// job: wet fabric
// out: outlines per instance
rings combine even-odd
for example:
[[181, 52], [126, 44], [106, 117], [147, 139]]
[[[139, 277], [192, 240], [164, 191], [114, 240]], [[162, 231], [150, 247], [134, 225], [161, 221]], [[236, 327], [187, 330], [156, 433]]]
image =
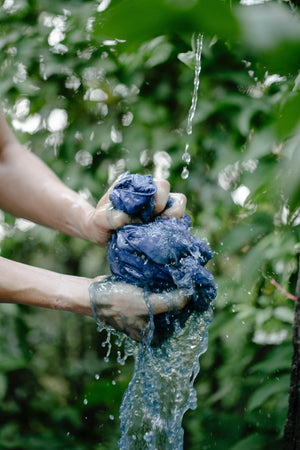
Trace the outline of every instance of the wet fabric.
[[[136, 285], [149, 291], [160, 292], [183, 287], [193, 298], [184, 312], [188, 314], [193, 310], [204, 310], [216, 296], [216, 289], [212, 274], [203, 267], [213, 257], [213, 253], [208, 244], [198, 238], [193, 237], [190, 232], [191, 220], [187, 215], [179, 219], [174, 218], [168, 219], [157, 217], [154, 221], [135, 225], [126, 225], [113, 234], [108, 246], [108, 258], [113, 276], [118, 280]], [[122, 195], [113, 195], [113, 198], [122, 198], [122, 210], [131, 214], [135, 200], [138, 199], [140, 213], [140, 217], [150, 217], [153, 211], [152, 201], [150, 199], [153, 180], [151, 176], [131, 175], [127, 172], [124, 178], [115, 187], [114, 191], [122, 190]], [[143, 189], [144, 193], [144, 207], [142, 205]], [[127, 205], [131, 206], [129, 211]]]
[[162, 219], [158, 218], [148, 224], [132, 225], [126, 225], [113, 235], [108, 250], [108, 260], [113, 274], [120, 280], [143, 287], [155, 292], [177, 288], [184, 288], [201, 293], [205, 298], [212, 299], [215, 295], [213, 276], [203, 267], [213, 255], [211, 250], [205, 242], [192, 236], [189, 231], [190, 219], [187, 215], [180, 219]]
[[116, 184], [109, 197], [112, 203], [115, 208], [131, 215], [137, 215], [145, 222], [149, 221], [154, 209], [155, 204], [154, 201], [154, 196], [157, 191], [157, 188], [151, 175], [131, 174], [127, 171]]

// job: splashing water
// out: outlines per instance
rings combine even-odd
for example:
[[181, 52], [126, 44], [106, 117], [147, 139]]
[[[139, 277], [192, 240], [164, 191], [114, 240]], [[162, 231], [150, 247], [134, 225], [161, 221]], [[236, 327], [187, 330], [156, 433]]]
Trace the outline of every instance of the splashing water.
[[185, 412], [189, 409], [195, 409], [197, 405], [197, 399], [196, 392], [193, 386], [196, 377], [200, 370], [199, 357], [207, 350], [208, 336], [208, 329], [213, 317], [212, 307], [201, 313], [193, 312], [182, 329], [179, 325], [177, 331], [159, 346], [153, 348], [146, 345], [137, 344], [127, 339], [126, 352], [134, 356], [135, 362], [135, 368], [133, 377], [127, 390], [124, 395], [120, 410], [121, 436], [118, 447], [123, 450], [161, 449], [168, 450], [183, 450], [183, 436], [182, 419]]
[[[192, 124], [195, 114], [198, 96], [199, 80], [201, 69], [201, 59], [203, 43], [203, 35], [199, 34], [197, 38], [196, 46], [195, 61], [195, 70], [194, 83], [194, 87], [191, 106], [188, 115], [187, 123], [187, 127], [186, 132], [189, 137], [192, 133]], [[184, 179], [188, 179], [189, 173], [187, 166], [191, 160], [191, 156], [189, 152], [188, 153], [189, 147], [188, 141], [185, 146], [185, 149], [183, 154], [182, 159], [186, 164], [182, 171], [181, 177]]]

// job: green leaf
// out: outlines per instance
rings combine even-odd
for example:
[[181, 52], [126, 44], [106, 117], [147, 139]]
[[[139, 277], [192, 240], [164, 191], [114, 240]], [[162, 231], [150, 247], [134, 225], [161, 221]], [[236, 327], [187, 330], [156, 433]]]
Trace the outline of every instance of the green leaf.
[[282, 106], [279, 112], [279, 117], [277, 121], [277, 132], [279, 136], [283, 139], [289, 136], [297, 126], [300, 126], [300, 91], [296, 92], [293, 92]]
[[6, 376], [1, 374], [0, 375], [0, 399], [1, 401], [4, 397], [6, 393], [7, 389], [7, 385], [8, 385]]
[[187, 52], [178, 54], [178, 59], [190, 68], [194, 69], [195, 67], [195, 52], [193, 51], [189, 51]]
[[27, 362], [24, 358], [20, 358], [9, 356], [11, 355], [2, 354], [0, 358], [0, 370], [3, 372], [8, 372], [23, 368], [27, 366]]
[[273, 72], [283, 74], [290, 72], [298, 73], [299, 66], [300, 44], [300, 36], [299, 17], [297, 10], [293, 11], [286, 5], [273, 2], [267, 4], [249, 7], [239, 6], [235, 10], [240, 22], [244, 43], [252, 53], [258, 55], [263, 65]]
[[292, 345], [284, 345], [282, 344], [274, 349], [265, 356], [263, 361], [254, 365], [250, 369], [250, 373], [258, 372], [262, 372], [268, 374], [272, 374], [280, 370], [289, 370], [291, 366], [292, 358]]
[[[107, 10], [97, 17], [97, 22], [95, 25], [95, 35], [104, 39], [117, 39], [126, 40], [127, 45], [136, 49], [141, 43], [163, 34], [174, 34], [200, 32], [205, 32], [212, 35], [219, 34], [222, 36], [231, 36], [237, 34], [237, 24], [227, 4], [219, 0], [212, 0], [208, 3], [202, 0], [194, 2], [184, 0], [180, 0], [173, 2], [166, 0], [122, 0], [116, 4], [112, 4]], [[214, 14], [217, 9], [219, 14]]]
[[228, 450], [250, 450], [248, 449], [255, 450], [261, 450], [265, 449], [266, 437], [260, 434], [254, 433], [256, 434], [252, 434], [241, 440], [235, 445]]
[[251, 411], [261, 406], [272, 396], [284, 392], [288, 393], [289, 388], [290, 376], [289, 374], [280, 376], [276, 378], [274, 382], [265, 383], [261, 388], [255, 390], [253, 394], [250, 398], [248, 402], [247, 408]]

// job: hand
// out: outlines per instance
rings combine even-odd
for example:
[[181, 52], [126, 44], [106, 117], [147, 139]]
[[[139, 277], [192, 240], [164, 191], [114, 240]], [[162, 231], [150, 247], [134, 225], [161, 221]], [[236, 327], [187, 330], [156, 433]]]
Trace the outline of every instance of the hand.
[[[119, 178], [109, 189], [103, 197], [99, 200], [97, 207], [89, 212], [86, 226], [88, 231], [87, 234], [92, 242], [100, 244], [108, 241], [113, 231], [127, 224], [139, 223], [136, 218], [115, 209], [109, 199], [109, 196]], [[166, 218], [171, 216], [179, 218], [183, 216], [185, 212], [186, 202], [186, 198], [183, 194], [177, 193], [170, 194], [170, 185], [167, 180], [159, 179], [153, 179], [158, 189], [155, 195], [155, 205], [154, 214], [158, 215], [164, 210], [162, 217]], [[164, 211], [170, 195], [173, 201], [171, 207]]]
[[[144, 299], [144, 290], [130, 284], [118, 282], [114, 282], [102, 279], [102, 281], [97, 281], [91, 284], [89, 291], [93, 313], [96, 319], [107, 325], [111, 326], [118, 331], [122, 331], [133, 339], [140, 342], [143, 336], [149, 329], [150, 315]], [[181, 310], [188, 302], [189, 298], [183, 288], [166, 293], [161, 293], [157, 294], [153, 293], [149, 295], [149, 302], [154, 315], [165, 313], [174, 309]]]

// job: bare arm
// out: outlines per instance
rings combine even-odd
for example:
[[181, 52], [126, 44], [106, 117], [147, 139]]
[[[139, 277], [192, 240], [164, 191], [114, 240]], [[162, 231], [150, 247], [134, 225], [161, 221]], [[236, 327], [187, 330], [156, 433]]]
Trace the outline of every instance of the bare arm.
[[[113, 209], [108, 197], [111, 189], [104, 195], [95, 208], [61, 182], [57, 176], [35, 155], [23, 148], [10, 130], [0, 108], [0, 208], [5, 210], [15, 216], [28, 219], [36, 223], [50, 227], [76, 237], [82, 238], [97, 243], [105, 243], [109, 238], [112, 231], [132, 221], [131, 217], [123, 212]], [[155, 180], [158, 189], [155, 200], [156, 205], [155, 211], [156, 215], [164, 209], [168, 199], [170, 188], [169, 183], [165, 180]], [[186, 198], [181, 194], [174, 194], [175, 204], [170, 210], [170, 215], [181, 217], [184, 213]]]
[[0, 257], [0, 303], [18, 303], [30, 306], [35, 306], [68, 311], [85, 315], [92, 316], [92, 312], [90, 306], [89, 294], [88, 290], [90, 285], [93, 280], [87, 278], [64, 275], [47, 270], [23, 264]]
[[[87, 278], [65, 275], [19, 263], [0, 257], [0, 303], [16, 303], [31, 306], [68, 311], [79, 314], [89, 316], [93, 316], [90, 304], [89, 288], [96, 280], [93, 297], [94, 310], [98, 317], [105, 324], [112, 326], [116, 329], [125, 333], [137, 341], [141, 341], [143, 332], [149, 323], [149, 313], [144, 298], [143, 289], [124, 283], [100, 283], [107, 277], [99, 277], [95, 280]], [[182, 289], [164, 294], [151, 294], [149, 298], [153, 314], [163, 313], [173, 308], [182, 309], [189, 300]]]
[[15, 216], [22, 217], [77, 237], [99, 243], [105, 242], [111, 229], [130, 220], [125, 213], [116, 214], [111, 218], [107, 213], [107, 204], [99, 209], [96, 218], [96, 210], [76, 193], [63, 184], [59, 179], [39, 158], [22, 147], [14, 136], [7, 124], [0, 110], [0, 207]]

